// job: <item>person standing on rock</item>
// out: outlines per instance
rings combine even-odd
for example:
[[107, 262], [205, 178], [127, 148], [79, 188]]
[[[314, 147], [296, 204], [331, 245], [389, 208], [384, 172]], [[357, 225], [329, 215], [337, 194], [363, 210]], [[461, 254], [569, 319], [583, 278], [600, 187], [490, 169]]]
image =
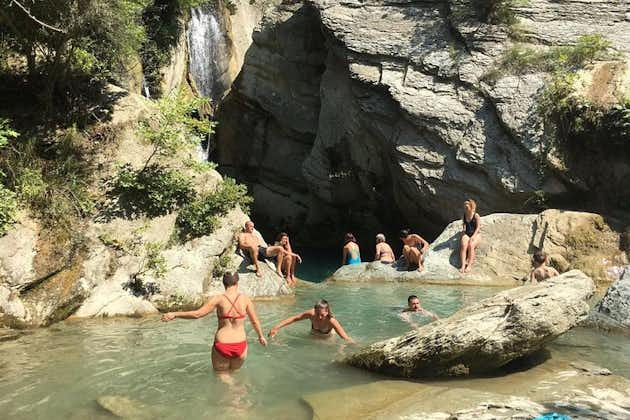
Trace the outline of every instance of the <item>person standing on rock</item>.
[[315, 303], [313, 308], [302, 313], [288, 318], [275, 325], [268, 334], [271, 339], [278, 333], [280, 329], [295, 322], [307, 319], [311, 321], [311, 334], [317, 337], [324, 338], [332, 337], [333, 331], [337, 333], [340, 337], [348, 342], [354, 342], [346, 333], [342, 326], [334, 317], [329, 303], [326, 300], [322, 299]]
[[475, 252], [480, 240], [480, 233], [481, 222], [479, 214], [476, 211], [476, 201], [469, 199], [464, 202], [463, 229], [460, 244], [460, 259], [461, 263], [460, 272], [465, 273], [470, 272], [472, 268], [475, 256]]
[[356, 239], [352, 233], [346, 233], [344, 240], [344, 245], [342, 255], [342, 265], [348, 265], [357, 264], [361, 263], [360, 250], [358, 244], [356, 243]]
[[202, 306], [196, 310], [183, 312], [169, 312], [162, 315], [162, 321], [167, 322], [176, 318], [191, 319], [196, 319], [204, 317], [216, 309], [218, 320], [218, 328], [216, 332], [212, 353], [212, 364], [216, 372], [224, 372], [239, 369], [244, 362], [247, 355], [247, 343], [244, 325], [244, 319], [247, 314], [258, 336], [259, 343], [264, 346], [268, 346], [255, 310], [254, 305], [250, 298], [238, 292], [238, 284], [239, 278], [238, 273], [226, 273], [223, 277], [223, 282], [225, 289], [225, 293], [211, 298]]
[[[274, 258], [281, 254], [286, 257], [294, 257], [301, 263], [301, 256], [285, 250], [282, 246], [267, 246], [262, 240], [259, 234], [255, 230], [253, 221], [249, 221], [245, 223], [244, 231], [238, 236], [238, 247], [242, 250], [250, 257], [255, 266], [256, 276], [261, 277], [262, 275], [259, 264], [259, 260], [269, 258]], [[281, 259], [277, 257], [276, 264], [276, 271], [282, 278], [281, 263]]]
[[532, 262], [534, 267], [530, 273], [530, 280], [532, 284], [537, 284], [537, 283], [559, 275], [558, 271], [554, 267], [547, 266], [548, 262], [548, 257], [546, 253], [542, 251], [538, 251], [532, 255]]
[[388, 243], [387, 245], [386, 239], [384, 234], [380, 233], [376, 235], [375, 261], [379, 261], [382, 263], [389, 264], [393, 263], [396, 259], [392, 249]]
[[403, 256], [406, 262], [406, 269], [408, 270], [416, 266], [418, 271], [422, 271], [424, 267], [423, 265], [424, 257], [429, 247], [429, 243], [418, 234], [412, 234], [407, 228], [400, 231], [399, 237], [403, 243], [403, 251], [402, 249]]

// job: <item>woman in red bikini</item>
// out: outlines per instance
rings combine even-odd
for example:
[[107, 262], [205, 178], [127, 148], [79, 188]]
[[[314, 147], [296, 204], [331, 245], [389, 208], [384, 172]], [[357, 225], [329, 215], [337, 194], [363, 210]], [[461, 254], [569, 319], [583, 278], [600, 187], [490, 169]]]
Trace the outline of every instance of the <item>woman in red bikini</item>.
[[212, 352], [212, 360], [213, 368], [217, 371], [223, 371], [239, 369], [242, 365], [247, 355], [247, 344], [244, 326], [246, 313], [258, 336], [259, 344], [266, 346], [267, 342], [264, 336], [252, 302], [248, 296], [238, 293], [238, 284], [239, 278], [238, 273], [226, 273], [223, 277], [223, 282], [225, 289], [225, 294], [213, 297], [197, 310], [184, 312], [170, 312], [162, 315], [162, 320], [166, 322], [175, 318], [196, 319], [204, 317], [216, 308], [218, 320], [218, 327]]

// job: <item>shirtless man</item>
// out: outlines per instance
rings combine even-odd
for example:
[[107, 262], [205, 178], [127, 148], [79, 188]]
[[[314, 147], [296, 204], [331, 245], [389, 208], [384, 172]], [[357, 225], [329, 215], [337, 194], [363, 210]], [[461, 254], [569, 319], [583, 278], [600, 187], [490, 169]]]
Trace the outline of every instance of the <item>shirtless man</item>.
[[439, 319], [435, 314], [423, 308], [422, 307], [419, 299], [416, 295], [412, 295], [408, 297], [408, 307], [402, 310], [403, 313], [410, 313], [408, 312], [418, 313], [432, 318], [435, 320]]
[[411, 234], [407, 228], [400, 231], [399, 236], [404, 245], [402, 252], [407, 264], [407, 269], [408, 269], [416, 265], [418, 266], [418, 271], [423, 271], [423, 265], [424, 256], [429, 248], [429, 243], [422, 237], [416, 234]]
[[[281, 246], [266, 246], [257, 233], [254, 228], [254, 223], [248, 220], [245, 224], [244, 232], [238, 235], [238, 245], [251, 259], [255, 266], [256, 276], [261, 277], [262, 275], [259, 264], [259, 259], [274, 258], [281, 254], [286, 257], [295, 257], [299, 263], [302, 257], [286, 250]], [[281, 265], [282, 261], [281, 258], [277, 258], [276, 265], [276, 272], [282, 277]]]
[[537, 283], [559, 275], [558, 271], [554, 267], [547, 266], [548, 262], [548, 257], [546, 253], [541, 251], [537, 251], [532, 257], [532, 262], [534, 267], [530, 273], [530, 280], [532, 284], [537, 284]]

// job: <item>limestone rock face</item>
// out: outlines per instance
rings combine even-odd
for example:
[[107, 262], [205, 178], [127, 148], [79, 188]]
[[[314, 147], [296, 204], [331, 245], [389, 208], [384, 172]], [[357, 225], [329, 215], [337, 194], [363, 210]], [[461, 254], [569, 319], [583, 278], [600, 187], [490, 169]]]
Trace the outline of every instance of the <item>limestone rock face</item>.
[[608, 226], [600, 215], [590, 213], [555, 210], [551, 209], [538, 214], [493, 214], [481, 217], [481, 241], [477, 249], [473, 270], [463, 275], [458, 271], [461, 265], [459, 252], [462, 224], [461, 219], [451, 222], [430, 246], [424, 262], [425, 269], [421, 272], [404, 270], [400, 263], [388, 265], [377, 262], [342, 266], [330, 278], [335, 281], [413, 281], [437, 283], [516, 286], [522, 283], [531, 269], [531, 255], [539, 249], [548, 253], [552, 262], [560, 272], [579, 268], [598, 282], [606, 283], [616, 280], [626, 260], [625, 254], [619, 250], [619, 235]]
[[[545, 81], [544, 73], [505, 77], [491, 87], [481, 79], [510, 44], [506, 26], [486, 24], [477, 13], [474, 0], [453, 0], [434, 2], [346, 1], [316, 0], [304, 2], [288, 2], [268, 8], [256, 29], [240, 75], [220, 109], [217, 133], [219, 164], [253, 186], [256, 213], [281, 229], [311, 227], [318, 232], [334, 231], [333, 223], [354, 229], [407, 224], [436, 234], [435, 227], [461, 216], [462, 201], [468, 196], [476, 198], [484, 212], [519, 211], [536, 190], [554, 196], [575, 190], [576, 185], [564, 175], [552, 171], [541, 179], [537, 174], [541, 128], [535, 105]], [[625, 8], [619, 3], [604, 2], [596, 9], [587, 3], [538, 0], [515, 10], [532, 42], [569, 44], [585, 33], [603, 32], [624, 55], [630, 50], [630, 26]]]
[[613, 329], [622, 328], [626, 329], [630, 328], [630, 266], [627, 266], [621, 278], [612, 284], [603, 298], [593, 310], [590, 315], [587, 323], [596, 325], [600, 327]]
[[0, 238], [0, 284], [4, 283], [8, 286], [14, 288], [22, 288], [28, 285], [36, 279], [36, 274], [34, 261], [37, 253], [37, 243], [39, 228], [36, 222], [24, 217], [21, 221], [16, 225], [5, 235]]
[[396, 376], [415, 377], [450, 376], [476, 374], [493, 370], [502, 366], [513, 360], [537, 351], [547, 343], [576, 325], [587, 316], [589, 307], [586, 301], [592, 296], [594, 289], [593, 281], [582, 273], [574, 270], [542, 284], [510, 289], [459, 311], [449, 318], [437, 321], [399, 337], [372, 344], [346, 359], [350, 365]]

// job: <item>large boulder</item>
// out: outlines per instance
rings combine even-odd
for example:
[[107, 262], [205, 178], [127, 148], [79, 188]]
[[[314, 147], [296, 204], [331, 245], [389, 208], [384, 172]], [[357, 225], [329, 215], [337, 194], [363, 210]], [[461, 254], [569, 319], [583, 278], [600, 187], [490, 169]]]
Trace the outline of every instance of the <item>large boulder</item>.
[[592, 311], [587, 321], [588, 324], [593, 324], [599, 327], [609, 329], [630, 329], [630, 266], [626, 266], [622, 277], [612, 284], [603, 298]]
[[627, 261], [626, 256], [619, 248], [619, 234], [613, 231], [599, 214], [557, 210], [550, 209], [538, 214], [493, 214], [481, 217], [481, 241], [477, 249], [473, 271], [462, 275], [459, 271], [460, 263], [460, 242], [462, 226], [461, 219], [451, 222], [431, 245], [425, 259], [423, 272], [405, 271], [399, 264], [387, 265], [376, 262], [342, 266], [330, 278], [335, 281], [416, 281], [428, 283], [453, 284], [500, 285], [512, 286], [520, 284], [531, 269], [531, 255], [538, 250], [543, 250], [550, 255], [551, 262], [560, 272], [578, 268], [598, 282], [613, 282], [619, 275], [620, 269]]
[[413, 377], [451, 376], [484, 373], [498, 368], [513, 360], [530, 354], [540, 349], [547, 343], [585, 319], [589, 310], [587, 302], [594, 292], [594, 282], [580, 271], [574, 270], [541, 284], [510, 289], [459, 311], [450, 317], [430, 324], [401, 336], [373, 344], [359, 351], [345, 360], [350, 365], [396, 376]]

